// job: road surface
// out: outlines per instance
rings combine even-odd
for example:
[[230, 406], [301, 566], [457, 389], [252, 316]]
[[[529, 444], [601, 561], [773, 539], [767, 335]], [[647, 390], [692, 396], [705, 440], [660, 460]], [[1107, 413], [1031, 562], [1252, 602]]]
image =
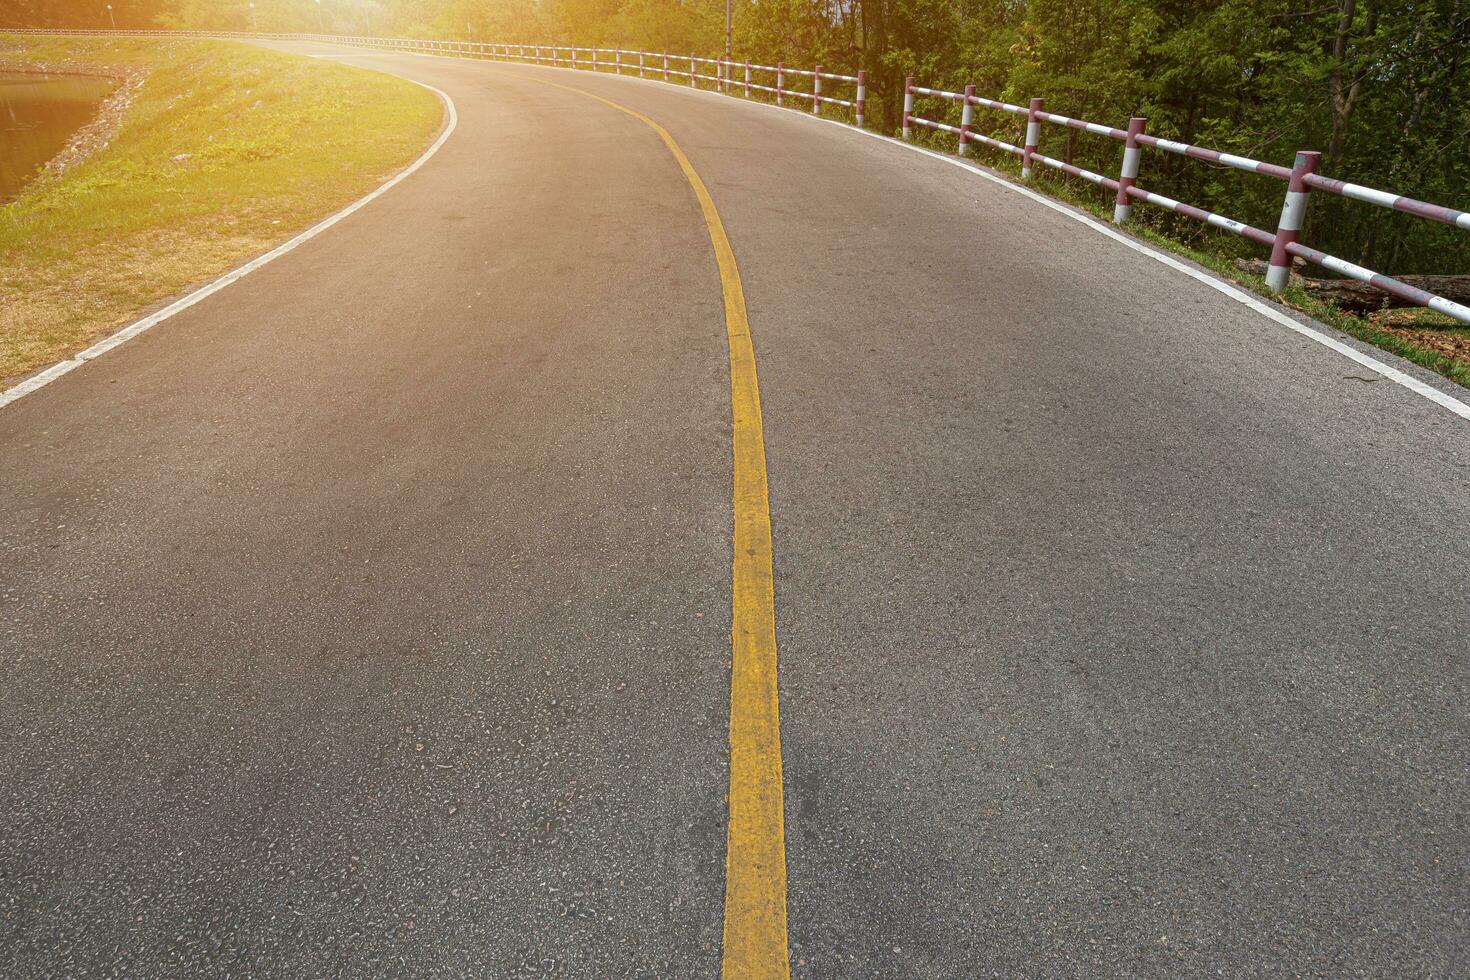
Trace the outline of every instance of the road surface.
[[1451, 976], [1469, 972], [1470, 424], [1178, 271], [978, 176], [838, 126], [656, 82], [296, 44], [293, 49], [390, 71], [440, 87], [457, 104], [460, 127], [422, 171], [327, 233], [127, 344], [0, 411], [0, 976], [711, 977], [721, 973], [731, 668], [731, 392], [720, 276], [699, 205], [670, 151], [644, 122], [554, 82], [612, 99], [665, 126], [706, 183], [739, 261], [759, 371], [774, 539], [791, 972], [796, 977]]

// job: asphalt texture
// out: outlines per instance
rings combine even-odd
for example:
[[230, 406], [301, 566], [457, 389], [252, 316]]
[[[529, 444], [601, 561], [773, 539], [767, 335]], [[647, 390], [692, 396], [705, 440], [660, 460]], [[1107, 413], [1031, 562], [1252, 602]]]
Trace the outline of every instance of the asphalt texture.
[[792, 965], [794, 977], [1463, 976], [1470, 971], [1470, 628], [1470, 425], [1190, 278], [996, 184], [897, 146], [785, 112], [632, 78], [292, 45], [437, 85], [456, 101], [461, 126], [427, 167], [339, 227], [0, 413], [0, 977], [710, 977], [720, 972], [729, 681], [731, 466], [728, 371], [719, 275], [694, 195], [659, 137], [634, 118], [543, 81], [578, 86], [645, 113], [673, 133], [710, 189], [740, 262], [760, 372], [774, 529]]

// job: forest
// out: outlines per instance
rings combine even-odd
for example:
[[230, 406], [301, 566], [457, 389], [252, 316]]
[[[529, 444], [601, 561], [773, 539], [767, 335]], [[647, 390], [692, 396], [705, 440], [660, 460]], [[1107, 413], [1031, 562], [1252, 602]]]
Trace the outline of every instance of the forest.
[[[1458, 208], [1470, 207], [1470, 0], [922, 0], [732, 0], [732, 52], [735, 59], [868, 72], [871, 126], [894, 133], [900, 124], [903, 78], [912, 74], [923, 85], [957, 91], [973, 83], [978, 94], [1022, 104], [1039, 95], [1052, 112], [1123, 127], [1131, 115], [1147, 116], [1150, 134], [1287, 165], [1299, 149], [1321, 150], [1323, 174]], [[350, 33], [606, 46], [709, 55], [724, 51], [725, 5], [710, 0], [253, 0], [114, 0], [116, 26]], [[1313, 199], [1306, 238], [1319, 248], [1386, 273], [1470, 273], [1470, 233], [1319, 193]], [[1283, 192], [1279, 182], [1156, 151], [1146, 156], [1140, 183], [1152, 190], [1272, 230]], [[0, 0], [0, 26], [106, 27], [105, 3], [50, 0]], [[1121, 147], [1105, 138], [1049, 126], [1043, 151], [1084, 167], [1116, 174]], [[1253, 247], [1147, 207], [1134, 213], [1177, 237], [1248, 255]], [[981, 110], [975, 128], [1018, 143], [1015, 119]]]

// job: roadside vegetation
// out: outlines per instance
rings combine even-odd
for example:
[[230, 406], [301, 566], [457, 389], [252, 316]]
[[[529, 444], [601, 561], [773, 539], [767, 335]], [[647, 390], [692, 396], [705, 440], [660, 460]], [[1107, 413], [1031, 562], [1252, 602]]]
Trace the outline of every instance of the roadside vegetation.
[[203, 41], [0, 36], [0, 69], [109, 74], [121, 80], [127, 104], [119, 109], [114, 130], [83, 134], [92, 143], [69, 149], [65, 168], [45, 173], [0, 211], [0, 389], [71, 353], [149, 309], [260, 253], [371, 190], [419, 154], [443, 124], [439, 98], [419, 86], [381, 74], [232, 43]]

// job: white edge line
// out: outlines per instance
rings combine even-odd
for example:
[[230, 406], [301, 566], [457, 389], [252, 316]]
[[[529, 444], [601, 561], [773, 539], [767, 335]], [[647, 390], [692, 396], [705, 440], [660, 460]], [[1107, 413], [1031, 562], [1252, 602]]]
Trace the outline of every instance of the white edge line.
[[76, 354], [30, 377], [4, 392], [0, 392], [0, 409], [41, 388], [85, 363], [102, 355], [200, 302], [321, 234], [379, 198], [415, 173], [434, 157], [458, 127], [458, 115], [454, 101], [442, 90], [412, 79], [403, 79], [432, 92], [442, 100], [447, 112], [447, 120], [436, 140], [411, 164], [370, 193], [282, 244], [156, 312], [119, 330]]
[[[846, 131], [910, 150], [973, 173], [1006, 189], [1024, 196], [1089, 227], [1093, 230], [1198, 281], [1296, 333], [1331, 349], [1372, 371], [1435, 403], [1466, 420], [1470, 420], [1470, 405], [1400, 370], [1287, 315], [1258, 298], [1225, 281], [1191, 266], [1170, 255], [1120, 232], [1076, 209], [961, 159], [854, 126], [848, 123], [769, 103], [668, 83], [667, 87], [684, 92], [696, 92], [716, 98], [778, 111], [795, 117], [836, 126]], [[556, 66], [528, 65], [532, 67], [588, 74], [583, 70]], [[522, 64], [492, 59], [454, 59], [494, 64]], [[639, 79], [635, 76], [623, 75], [618, 77], [664, 86], [660, 79]], [[594, 72], [600, 76], [614, 73]]]

